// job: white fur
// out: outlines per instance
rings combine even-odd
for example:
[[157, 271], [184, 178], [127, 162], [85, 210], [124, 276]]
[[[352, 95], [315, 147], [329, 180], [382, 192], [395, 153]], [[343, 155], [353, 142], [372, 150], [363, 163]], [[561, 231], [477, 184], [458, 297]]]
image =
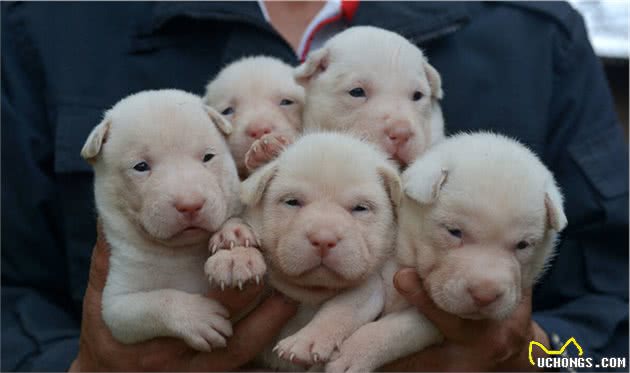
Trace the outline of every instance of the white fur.
[[[375, 146], [347, 135], [330, 133], [307, 135], [299, 139], [276, 159], [251, 175], [242, 185], [242, 198], [247, 207], [245, 219], [252, 227], [260, 240], [267, 263], [270, 283], [281, 292], [302, 303], [297, 314], [281, 332], [275, 351], [282, 359], [268, 349], [262, 357], [267, 367], [286, 370], [300, 369], [291, 360], [309, 364], [324, 363], [343, 340], [363, 324], [376, 318], [383, 308], [384, 291], [379, 269], [386, 258], [392, 255], [395, 236], [396, 211], [402, 192], [396, 168]], [[331, 237], [339, 241], [328, 251], [321, 251], [320, 244]], [[352, 211], [357, 206], [367, 207], [366, 211]]]
[[[502, 319], [508, 317], [520, 302], [523, 290], [532, 287], [552, 256], [556, 236], [566, 225], [561, 194], [551, 173], [533, 153], [517, 142], [493, 133], [457, 134], [432, 148], [403, 174], [405, 197], [401, 207], [397, 250], [399, 266], [416, 267], [427, 291], [438, 307], [463, 318], [478, 319]], [[405, 310], [400, 296], [390, 291], [388, 315], [360, 329], [342, 345], [339, 357], [326, 368], [330, 371], [369, 371], [441, 340], [440, 333], [414, 309]], [[390, 283], [396, 268], [391, 264], [383, 273]], [[530, 246], [520, 250], [516, 248], [520, 241], [528, 241]], [[463, 234], [460, 240], [448, 230], [460, 229]]]
[[[310, 54], [306, 61], [295, 70], [296, 81], [305, 87], [306, 101], [303, 118], [305, 131], [325, 129], [351, 132], [378, 145], [394, 159], [405, 166], [409, 164], [433, 144], [443, 139], [443, 116], [438, 102], [443, 96], [440, 75], [429, 63], [420, 49], [396, 33], [370, 26], [350, 27], [328, 40], [321, 49]], [[366, 97], [353, 97], [348, 93], [355, 88], [363, 88]], [[411, 100], [415, 92], [420, 92], [423, 97], [417, 101]]]
[[[94, 165], [96, 206], [111, 250], [109, 271], [103, 294], [103, 318], [115, 338], [124, 343], [134, 343], [160, 336], [182, 337], [193, 349], [208, 350], [225, 345], [225, 339], [232, 333], [227, 311], [218, 303], [205, 297], [208, 286], [203, 271], [209, 237], [231, 216], [239, 210], [237, 171], [228, 148], [217, 127], [229, 132], [231, 125], [212, 109], [205, 107], [199, 97], [178, 90], [160, 90], [137, 93], [122, 100], [106, 113], [104, 119], [90, 134], [81, 154]], [[146, 162], [151, 169], [143, 172], [133, 168], [141, 162]], [[204, 161], [206, 154], [213, 154], [212, 160]]]
[[[292, 67], [275, 58], [262, 56], [244, 58], [232, 63], [220, 71], [218, 75], [207, 85], [204, 100], [207, 104], [221, 112], [232, 107], [233, 113], [224, 116], [233, 123], [233, 132], [227, 135], [227, 140], [241, 175], [245, 177], [253, 170], [276, 156], [286, 144], [290, 143], [301, 130], [301, 119], [304, 100], [304, 89], [295, 83], [292, 76]], [[259, 136], [265, 128], [270, 132], [266, 135]], [[292, 104], [283, 104], [282, 100], [291, 100]], [[286, 142], [279, 141], [280, 136], [285, 138]]]

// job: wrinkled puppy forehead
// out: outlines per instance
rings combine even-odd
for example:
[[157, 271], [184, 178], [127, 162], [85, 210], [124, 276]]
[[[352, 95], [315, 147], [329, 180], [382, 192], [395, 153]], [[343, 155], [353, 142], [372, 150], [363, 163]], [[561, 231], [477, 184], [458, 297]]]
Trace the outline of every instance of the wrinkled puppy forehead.
[[402, 36], [390, 31], [369, 26], [351, 27], [331, 39], [324, 45], [330, 49], [330, 63], [332, 68], [335, 62], [345, 65], [378, 67], [380, 71], [387, 70], [396, 70], [408, 72], [420, 72], [424, 70], [422, 64], [426, 59], [422, 51]]
[[565, 221], [562, 209], [562, 198], [551, 173], [534, 153], [518, 142], [502, 136], [489, 133], [455, 135], [432, 148], [406, 171], [404, 176], [406, 193], [413, 199], [429, 205], [436, 214], [459, 216], [475, 222], [480, 225], [502, 227], [517, 225], [530, 227], [534, 230], [542, 232], [545, 227], [546, 220], [552, 216], [561, 216]]
[[376, 183], [380, 182], [379, 167], [391, 167], [383, 153], [372, 144], [357, 139], [346, 134], [334, 133], [321, 133], [303, 136], [279, 156], [277, 176], [324, 187], [337, 188], [350, 188], [361, 184]]
[[264, 56], [257, 56], [253, 57], [246, 57], [232, 63], [219, 72], [215, 78], [209, 82], [206, 88], [206, 101], [213, 104], [226, 99], [226, 96], [234, 96], [243, 95], [252, 96], [270, 94], [292, 94], [300, 96], [303, 96], [303, 88], [296, 84], [293, 78], [293, 67], [276, 58]]
[[172, 90], [159, 90], [155, 91], [145, 91], [128, 97], [122, 100], [106, 113], [106, 117], [110, 119], [110, 130], [108, 142], [113, 146], [124, 148], [129, 147], [138, 147], [141, 143], [145, 147], [159, 147], [163, 149], [188, 148], [194, 148], [203, 143], [217, 147], [222, 150], [223, 143], [220, 133], [209, 117], [200, 98], [182, 91]]

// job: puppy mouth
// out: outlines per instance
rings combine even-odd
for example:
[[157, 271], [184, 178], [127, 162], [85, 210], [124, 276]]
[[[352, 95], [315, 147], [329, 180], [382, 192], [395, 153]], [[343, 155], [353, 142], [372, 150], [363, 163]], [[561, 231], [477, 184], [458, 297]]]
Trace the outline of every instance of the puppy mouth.
[[309, 286], [305, 285], [307, 286], [299, 286], [303, 289], [313, 292], [331, 292], [338, 291], [339, 289], [323, 286]]
[[194, 225], [190, 225], [185, 227], [178, 232], [172, 237], [174, 237], [182, 235], [187, 235], [201, 233], [207, 233], [208, 231], [207, 229], [199, 226]]
[[459, 317], [466, 319], [475, 320], [479, 320], [487, 318], [488, 317], [478, 311], [474, 312], [471, 312], [467, 313], [459, 314]]
[[332, 276], [342, 281], [345, 277], [334, 268], [328, 265], [322, 260], [319, 264], [307, 270], [300, 275], [300, 277], [317, 276]]
[[190, 226], [185, 228], [181, 231], [185, 232], [190, 231], [205, 230], [205, 229], [200, 227], [194, 226]]

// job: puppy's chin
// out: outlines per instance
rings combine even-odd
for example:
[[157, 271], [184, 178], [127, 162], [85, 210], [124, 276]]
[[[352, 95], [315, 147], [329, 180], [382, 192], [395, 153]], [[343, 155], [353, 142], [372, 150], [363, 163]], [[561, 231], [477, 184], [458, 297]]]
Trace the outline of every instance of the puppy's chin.
[[304, 276], [295, 277], [287, 275], [274, 268], [269, 268], [268, 271], [270, 281], [273, 287], [291, 298], [307, 304], [318, 304], [355, 285], [342, 280], [330, 271], [326, 269], [319, 267], [310, 272]]
[[210, 233], [207, 229], [195, 227], [190, 227], [182, 230], [178, 233], [166, 240], [160, 240], [165, 246], [174, 247], [181, 247], [192, 246], [207, 243], [210, 237]]
[[[348, 284], [354, 284], [365, 279], [378, 263], [376, 259], [370, 258], [370, 253], [365, 241], [354, 232], [346, 231], [346, 237], [323, 258], [319, 254], [308, 241], [303, 238], [304, 234], [291, 234], [283, 235], [275, 245], [267, 245], [266, 247], [275, 247], [274, 251], [270, 249], [267, 254], [278, 271], [283, 273], [287, 278], [298, 279], [301, 285], [315, 286], [344, 287]], [[267, 242], [263, 238], [263, 245]]]
[[149, 240], [157, 243], [162, 246], [173, 248], [179, 248], [200, 245], [208, 242], [211, 233], [217, 229], [208, 228], [205, 224], [190, 225], [188, 224], [175, 223], [156, 227], [145, 222], [139, 222], [138, 226], [139, 230], [144, 237]]
[[434, 302], [440, 309], [465, 319], [476, 320], [488, 319], [497, 320], [503, 320], [510, 316], [517, 306], [521, 298], [520, 294], [516, 295], [511, 292], [503, 296], [506, 297], [486, 306], [480, 307], [474, 304], [468, 295], [462, 292], [448, 293], [448, 290], [444, 291], [448, 287], [448, 283], [438, 286], [440, 291], [432, 286], [428, 289], [431, 297]]
[[503, 320], [509, 317], [515, 309], [517, 305], [511, 304], [509, 305], [496, 305], [498, 306], [491, 305], [490, 307], [478, 308], [475, 307], [475, 311], [464, 313], [454, 313], [458, 316], [465, 319], [476, 320], [488, 319], [497, 320]]

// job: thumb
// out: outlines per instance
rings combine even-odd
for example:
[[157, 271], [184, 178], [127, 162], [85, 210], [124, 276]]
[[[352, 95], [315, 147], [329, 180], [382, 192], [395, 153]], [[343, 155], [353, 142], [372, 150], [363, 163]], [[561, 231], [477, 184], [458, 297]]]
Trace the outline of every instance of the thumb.
[[403, 268], [397, 272], [394, 278], [394, 285], [398, 291], [408, 302], [416, 307], [425, 316], [444, 334], [447, 339], [457, 339], [458, 332], [464, 325], [464, 320], [439, 308], [433, 301], [424, 288], [423, 284], [414, 268]]

